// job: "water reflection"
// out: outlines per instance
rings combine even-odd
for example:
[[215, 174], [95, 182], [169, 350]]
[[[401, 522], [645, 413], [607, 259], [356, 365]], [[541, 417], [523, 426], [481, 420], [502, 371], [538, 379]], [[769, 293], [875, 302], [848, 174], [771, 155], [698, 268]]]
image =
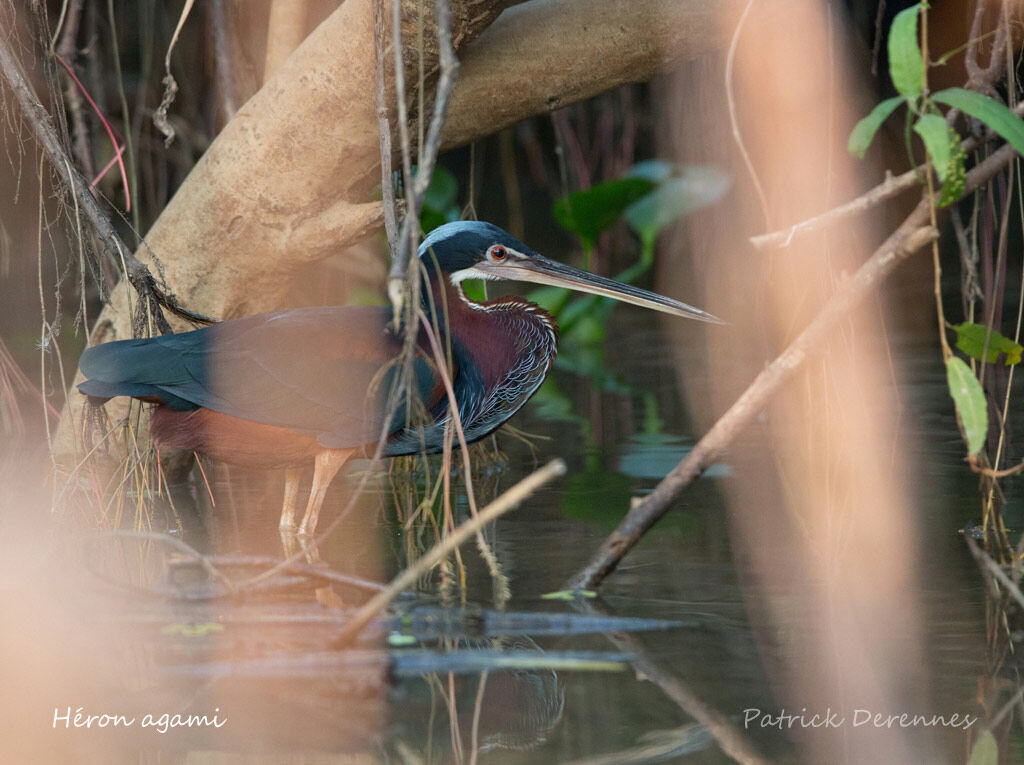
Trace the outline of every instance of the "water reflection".
[[[646, 433], [634, 436], [621, 446], [622, 452], [617, 463], [617, 470], [624, 475], [636, 478], [659, 480], [665, 477], [691, 449], [695, 442], [682, 436], [660, 433]], [[729, 476], [731, 472], [727, 464], [716, 463], [703, 472], [704, 478], [720, 478]]]

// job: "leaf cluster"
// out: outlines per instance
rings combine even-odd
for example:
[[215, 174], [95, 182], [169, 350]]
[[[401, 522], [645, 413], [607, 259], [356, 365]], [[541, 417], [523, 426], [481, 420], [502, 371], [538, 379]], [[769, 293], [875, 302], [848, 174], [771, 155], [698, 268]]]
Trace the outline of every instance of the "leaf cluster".
[[[679, 218], [716, 201], [725, 194], [732, 182], [729, 176], [712, 167], [683, 167], [661, 160], [653, 159], [636, 163], [625, 176], [566, 195], [554, 203], [553, 215], [560, 225], [579, 239], [587, 259], [596, 246], [598, 236], [624, 220], [641, 242], [640, 260], [614, 277], [618, 281], [633, 283], [651, 268], [654, 262], [655, 246], [658, 235]], [[582, 342], [597, 341], [604, 337], [604, 324], [612, 310], [613, 301], [592, 295], [572, 297], [566, 289], [551, 287], [532, 291], [528, 297], [558, 318], [563, 335], [571, 335]]]
[[[902, 104], [906, 106], [905, 135], [909, 153], [911, 133], [919, 137], [941, 187], [935, 206], [944, 207], [958, 201], [964, 192], [966, 154], [961, 145], [961, 137], [952, 126], [952, 111], [943, 114], [940, 105], [959, 111], [977, 120], [1010, 143], [1019, 154], [1024, 155], [1024, 121], [1003, 104], [984, 94], [961, 88], [949, 88], [931, 94], [927, 87], [927, 62], [919, 44], [919, 18], [927, 3], [919, 3], [897, 14], [891, 26], [888, 40], [889, 74], [898, 95], [881, 102], [855, 126], [849, 138], [848, 150], [857, 157], [863, 157], [880, 127]], [[960, 358], [950, 357], [946, 362], [947, 382], [963, 431], [969, 454], [976, 454], [982, 449], [988, 430], [988, 408], [983, 388], [971, 367]], [[956, 347], [971, 358], [984, 363], [994, 363], [1004, 354], [1006, 365], [1020, 364], [1024, 347], [986, 326], [965, 322], [952, 328], [957, 334]]]
[[941, 207], [957, 201], [963, 192], [966, 156], [961, 147], [961, 136], [949, 124], [949, 115], [944, 115], [939, 108], [940, 104], [962, 112], [981, 122], [1010, 143], [1020, 154], [1024, 155], [1024, 122], [1003, 104], [981, 93], [954, 87], [931, 93], [927, 89], [927, 62], [924, 58], [918, 40], [918, 20], [925, 3], [920, 3], [898, 13], [891, 26], [888, 40], [889, 74], [898, 95], [882, 101], [853, 128], [848, 143], [848, 150], [857, 157], [863, 157], [882, 124], [902, 105], [907, 107], [905, 129], [908, 145], [911, 131], [919, 136], [942, 187], [937, 204]]

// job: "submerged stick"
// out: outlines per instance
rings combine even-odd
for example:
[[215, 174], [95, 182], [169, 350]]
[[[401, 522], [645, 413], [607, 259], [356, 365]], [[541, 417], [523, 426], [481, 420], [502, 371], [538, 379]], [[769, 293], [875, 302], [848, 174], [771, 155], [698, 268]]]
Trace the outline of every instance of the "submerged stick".
[[[641, 538], [669, 509], [682, 490], [702, 474], [722, 453], [736, 435], [754, 419], [780, 387], [789, 379], [828, 332], [858, 303], [873, 291], [876, 287], [897, 265], [938, 236], [938, 231], [929, 224], [930, 201], [926, 194], [912, 212], [851, 278], [844, 282], [823, 309], [793, 342], [761, 372], [744, 392], [694, 447], [658, 485], [650, 494], [635, 502], [617, 528], [609, 535], [587, 563], [573, 577], [566, 587], [574, 589], [591, 589], [597, 587], [616, 567]], [[969, 194], [989, 180], [1018, 155], [1008, 143], [967, 173], [963, 195]]]
[[482, 528], [516, 506], [543, 485], [566, 472], [566, 465], [559, 457], [520, 481], [480, 511], [478, 515], [462, 524], [414, 563], [397, 575], [385, 591], [375, 596], [357, 611], [333, 643], [334, 647], [342, 647], [350, 643], [372, 619], [382, 612], [395, 597], [414, 583], [459, 546], [472, 537]]

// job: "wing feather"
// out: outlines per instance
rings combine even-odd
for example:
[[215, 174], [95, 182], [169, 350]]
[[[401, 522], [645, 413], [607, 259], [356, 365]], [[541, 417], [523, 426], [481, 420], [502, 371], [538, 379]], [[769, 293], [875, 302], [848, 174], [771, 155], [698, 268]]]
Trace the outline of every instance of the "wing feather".
[[[150, 339], [121, 341], [87, 349], [79, 365], [90, 380], [80, 386], [85, 393], [100, 396], [154, 394], [176, 408], [203, 407], [244, 419], [316, 435], [321, 443], [332, 448], [359, 446], [376, 441], [382, 429], [387, 391], [395, 376], [389, 372], [401, 352], [401, 341], [389, 328], [390, 310], [379, 307], [325, 307], [287, 310], [222, 322], [196, 331]], [[415, 386], [428, 410], [435, 406], [439, 387], [435, 368], [420, 357], [415, 364]], [[404, 409], [395, 414], [396, 428], [405, 420]]]

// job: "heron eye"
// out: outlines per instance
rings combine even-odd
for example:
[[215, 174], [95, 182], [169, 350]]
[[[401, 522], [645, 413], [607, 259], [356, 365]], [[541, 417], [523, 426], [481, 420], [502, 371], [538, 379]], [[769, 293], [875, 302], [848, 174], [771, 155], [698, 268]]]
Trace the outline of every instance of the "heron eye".
[[505, 248], [499, 245], [495, 245], [489, 248], [489, 256], [495, 261], [502, 261], [507, 257], [507, 252]]

